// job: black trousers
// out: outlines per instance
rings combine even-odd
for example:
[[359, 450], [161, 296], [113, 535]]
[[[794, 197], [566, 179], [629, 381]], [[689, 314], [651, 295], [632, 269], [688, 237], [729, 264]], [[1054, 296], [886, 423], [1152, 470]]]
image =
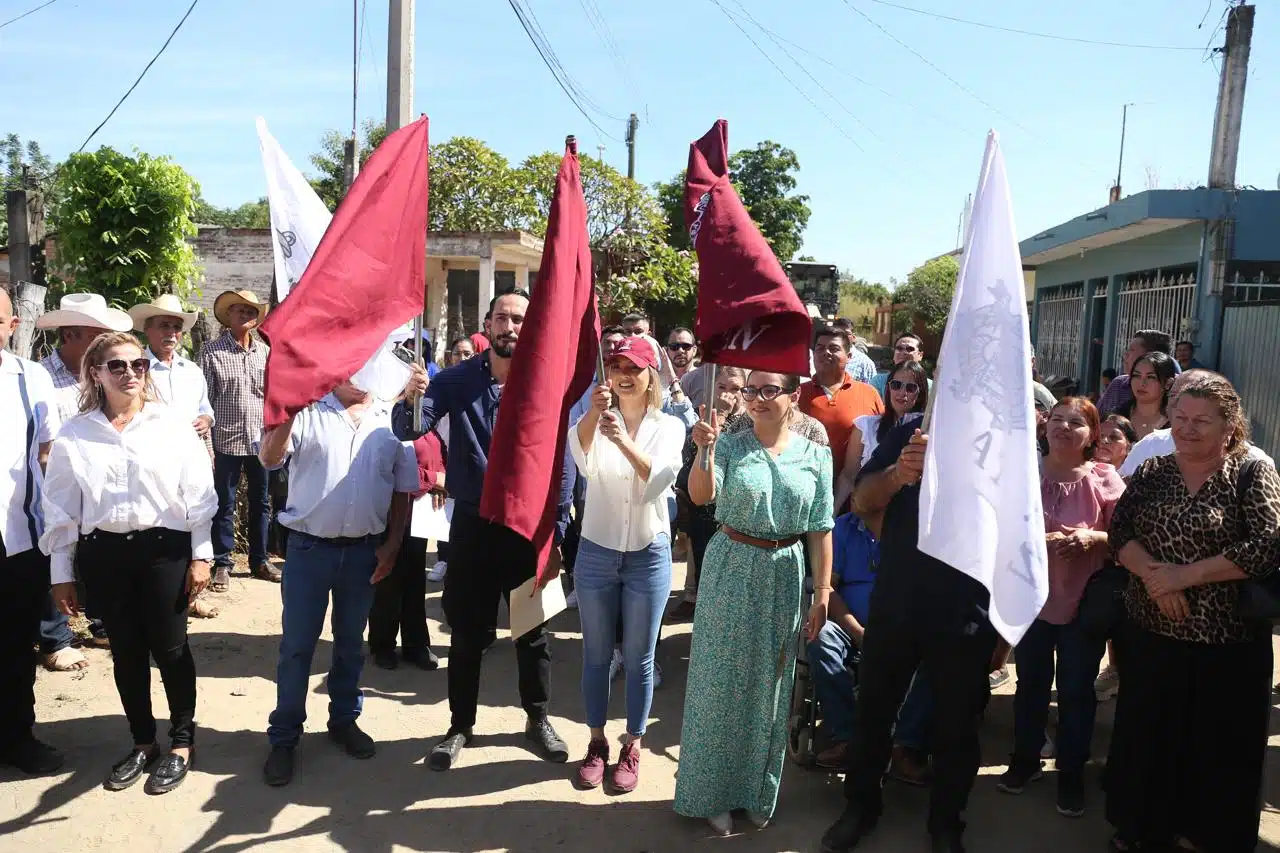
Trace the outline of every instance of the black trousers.
[[[493, 545], [494, 528], [468, 508], [457, 506], [450, 530], [451, 556], [443, 590], [443, 607], [451, 632], [447, 672], [452, 731], [470, 731], [475, 725], [483, 652], [495, 641], [499, 600], [505, 598], [509, 601], [509, 575], [499, 566], [488, 563], [502, 560], [501, 548]], [[515, 642], [521, 704], [530, 718], [544, 718], [547, 712], [551, 658], [548, 635], [543, 624], [519, 638]]]
[[893, 727], [916, 670], [922, 667], [933, 694], [930, 738], [934, 769], [928, 825], [929, 833], [938, 834], [963, 828], [962, 815], [980, 765], [979, 718], [989, 696], [988, 670], [997, 635], [987, 622], [973, 623], [960, 631], [939, 630], [946, 620], [932, 620], [926, 610], [890, 606], [897, 603], [873, 597], [860, 662], [858, 707], [844, 790], [850, 804], [869, 816], [881, 814], [883, 777], [891, 759]]
[[391, 574], [377, 584], [369, 619], [368, 640], [370, 649], [374, 654], [394, 653], [399, 634], [401, 647], [407, 655], [425, 654], [430, 644], [425, 608], [427, 540], [410, 537], [406, 531], [397, 560]]
[[20, 742], [31, 738], [35, 719], [34, 686], [37, 662], [36, 643], [39, 632], [42, 610], [50, 591], [49, 559], [35, 547], [9, 557], [0, 543], [0, 749], [16, 746]]
[[196, 671], [187, 636], [187, 614], [189, 602], [185, 587], [192, 552], [190, 534], [158, 528], [126, 534], [115, 534], [96, 531], [79, 539], [78, 560], [88, 591], [95, 600], [111, 642], [115, 682], [136, 746], [155, 743], [157, 726], [151, 703], [150, 664], [154, 660], [160, 672], [170, 710], [170, 740], [173, 747], [187, 747], [193, 744], [195, 727]]

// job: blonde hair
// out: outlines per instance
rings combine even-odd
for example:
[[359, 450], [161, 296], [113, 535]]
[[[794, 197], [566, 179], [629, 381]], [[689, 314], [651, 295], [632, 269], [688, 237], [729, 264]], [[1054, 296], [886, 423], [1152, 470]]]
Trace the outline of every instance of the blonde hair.
[[[81, 414], [103, 409], [106, 401], [105, 393], [93, 375], [93, 369], [104, 365], [106, 352], [116, 346], [131, 345], [138, 348], [141, 354], [143, 349], [136, 337], [129, 332], [106, 332], [95, 338], [85, 353], [81, 366], [79, 408]], [[158, 398], [149, 370], [143, 380], [142, 397], [145, 402], [156, 402]]]

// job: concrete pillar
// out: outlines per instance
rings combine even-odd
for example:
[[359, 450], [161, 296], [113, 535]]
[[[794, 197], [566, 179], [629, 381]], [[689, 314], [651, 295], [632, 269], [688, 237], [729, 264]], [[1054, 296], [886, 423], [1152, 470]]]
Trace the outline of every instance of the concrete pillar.
[[487, 245], [482, 248], [482, 253], [479, 259], [478, 297], [477, 310], [477, 320], [480, 326], [483, 327], [483, 317], [496, 293], [495, 274], [495, 264], [491, 247]]
[[426, 266], [426, 315], [424, 327], [431, 332], [432, 338], [431, 360], [439, 362], [449, 342], [445, 340], [448, 334], [446, 305], [447, 301], [447, 262], [441, 259], [429, 259]]
[[529, 290], [529, 269], [528, 265], [518, 265], [515, 271], [515, 280], [517, 288], [527, 291]]
[[1093, 296], [1099, 287], [1105, 287], [1105, 280], [1089, 279], [1084, 282], [1083, 290], [1082, 321], [1076, 373], [1078, 381], [1078, 389], [1083, 393], [1089, 390], [1093, 390], [1092, 383], [1096, 382], [1100, 369], [1093, 369], [1089, 363], [1092, 349], [1092, 331], [1095, 323], [1096, 301]]

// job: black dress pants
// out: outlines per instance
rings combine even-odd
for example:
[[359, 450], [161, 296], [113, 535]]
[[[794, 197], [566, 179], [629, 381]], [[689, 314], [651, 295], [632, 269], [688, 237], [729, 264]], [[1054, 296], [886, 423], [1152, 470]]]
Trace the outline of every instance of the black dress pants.
[[42, 609], [50, 591], [49, 559], [35, 547], [9, 557], [0, 543], [0, 748], [8, 748], [31, 738], [35, 719], [34, 685], [37, 661], [36, 643], [39, 632]]
[[395, 651], [398, 633], [401, 647], [406, 655], [425, 655], [430, 645], [425, 609], [427, 540], [409, 536], [407, 529], [393, 571], [375, 586], [374, 601], [370, 612], [368, 640], [371, 651], [375, 654], [389, 654]]
[[150, 683], [152, 659], [159, 669], [170, 710], [170, 740], [173, 747], [189, 747], [193, 743], [195, 727], [196, 673], [187, 635], [188, 597], [185, 586], [192, 552], [190, 534], [159, 528], [125, 534], [94, 532], [79, 538], [78, 560], [88, 591], [95, 601], [111, 641], [115, 681], [135, 745], [155, 744], [157, 727], [152, 707]]
[[[451, 633], [447, 672], [452, 731], [470, 731], [475, 725], [483, 652], [495, 641], [499, 600], [510, 598], [511, 578], [504, 568], [502, 534], [506, 533], [478, 517], [474, 509], [457, 505], [451, 525], [449, 570], [444, 581], [443, 606]], [[517, 639], [515, 643], [521, 704], [530, 718], [543, 719], [547, 713], [551, 659], [548, 635], [543, 624]]]
[[997, 635], [986, 620], [948, 630], [946, 617], [932, 618], [927, 609], [873, 596], [859, 667], [858, 710], [845, 782], [845, 798], [866, 816], [878, 816], [882, 809], [882, 783], [891, 755], [894, 723], [917, 668], [928, 678], [934, 700], [930, 736], [934, 767], [928, 828], [932, 835], [963, 829], [961, 818], [980, 765], [979, 718], [989, 695], [988, 670]]

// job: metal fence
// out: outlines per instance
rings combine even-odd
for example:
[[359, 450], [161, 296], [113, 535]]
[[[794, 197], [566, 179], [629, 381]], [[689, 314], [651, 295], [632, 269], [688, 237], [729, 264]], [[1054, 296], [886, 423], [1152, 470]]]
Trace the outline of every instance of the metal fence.
[[1280, 303], [1254, 303], [1228, 306], [1224, 310], [1219, 370], [1231, 380], [1240, 396], [1251, 422], [1252, 441], [1272, 456], [1280, 452], [1280, 392], [1275, 379], [1276, 364], [1280, 364], [1280, 336], [1275, 331], [1280, 328]]
[[1196, 273], [1194, 265], [1176, 268], [1148, 270], [1131, 274], [1121, 285], [1118, 297], [1118, 308], [1114, 342], [1114, 362], [1111, 366], [1121, 370], [1128, 343], [1135, 333], [1142, 330], [1158, 330], [1170, 334], [1176, 340], [1188, 336], [1196, 298]]
[[1074, 283], [1046, 289], [1039, 302], [1036, 348], [1037, 369], [1042, 376], [1057, 378], [1075, 377], [1084, 316], [1084, 283]]

